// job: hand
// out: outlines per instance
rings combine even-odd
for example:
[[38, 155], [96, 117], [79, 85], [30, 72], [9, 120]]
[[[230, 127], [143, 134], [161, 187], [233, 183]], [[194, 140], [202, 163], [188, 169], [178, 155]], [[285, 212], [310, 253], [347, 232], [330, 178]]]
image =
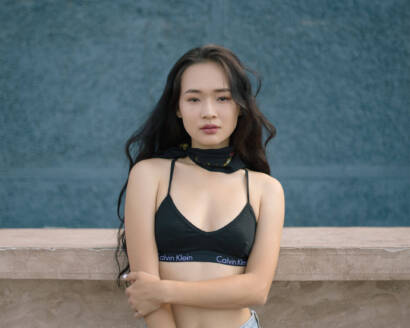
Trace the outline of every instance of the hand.
[[129, 272], [125, 278], [123, 274], [123, 280], [132, 282], [132, 284], [127, 288], [125, 292], [128, 297], [128, 302], [133, 310], [138, 312], [135, 313], [135, 317], [139, 318], [143, 317], [152, 312], [158, 309], [161, 305], [163, 303], [161, 299], [161, 291], [160, 278], [156, 276], [143, 271]]

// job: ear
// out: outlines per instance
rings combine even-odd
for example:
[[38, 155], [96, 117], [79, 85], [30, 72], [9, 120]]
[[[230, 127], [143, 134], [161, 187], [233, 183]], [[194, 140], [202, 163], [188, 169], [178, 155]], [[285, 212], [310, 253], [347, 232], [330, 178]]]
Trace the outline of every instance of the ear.
[[176, 111], [176, 115], [178, 118], [182, 118], [182, 116], [178, 107]]

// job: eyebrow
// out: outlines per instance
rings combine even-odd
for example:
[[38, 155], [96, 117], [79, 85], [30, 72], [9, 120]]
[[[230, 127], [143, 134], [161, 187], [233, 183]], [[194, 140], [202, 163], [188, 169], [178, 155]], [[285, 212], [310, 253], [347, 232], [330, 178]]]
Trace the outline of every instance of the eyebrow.
[[[189, 89], [185, 91], [184, 94], [187, 93], [203, 93], [199, 90], [195, 89]], [[215, 92], [219, 92], [232, 91], [228, 88], [221, 88], [220, 89], [216, 89], [212, 90]]]

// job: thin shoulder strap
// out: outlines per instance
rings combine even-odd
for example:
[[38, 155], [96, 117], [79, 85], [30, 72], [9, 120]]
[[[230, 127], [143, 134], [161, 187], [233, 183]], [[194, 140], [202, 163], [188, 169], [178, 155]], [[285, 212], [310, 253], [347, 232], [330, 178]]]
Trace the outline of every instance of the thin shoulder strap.
[[174, 168], [175, 162], [176, 159], [174, 157], [171, 162], [170, 175], [169, 179], [168, 194], [170, 193], [171, 182], [172, 180]]
[[247, 200], [249, 204], [249, 183], [248, 172], [247, 168], [243, 168], [245, 169], [246, 181], [247, 196]]

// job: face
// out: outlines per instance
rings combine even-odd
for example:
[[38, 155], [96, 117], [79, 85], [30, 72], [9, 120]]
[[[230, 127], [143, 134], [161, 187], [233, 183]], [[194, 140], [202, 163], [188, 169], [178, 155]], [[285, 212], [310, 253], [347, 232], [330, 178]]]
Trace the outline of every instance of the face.
[[[234, 101], [231, 96], [227, 79], [223, 70], [217, 63], [211, 62], [191, 64], [184, 72], [181, 78], [181, 91], [179, 101], [179, 107], [176, 113], [178, 117], [182, 118], [183, 124], [187, 132], [191, 136], [192, 148], [214, 149], [229, 146], [229, 139], [236, 126], [240, 108]], [[206, 124], [217, 125], [216, 129], [203, 129]]]

